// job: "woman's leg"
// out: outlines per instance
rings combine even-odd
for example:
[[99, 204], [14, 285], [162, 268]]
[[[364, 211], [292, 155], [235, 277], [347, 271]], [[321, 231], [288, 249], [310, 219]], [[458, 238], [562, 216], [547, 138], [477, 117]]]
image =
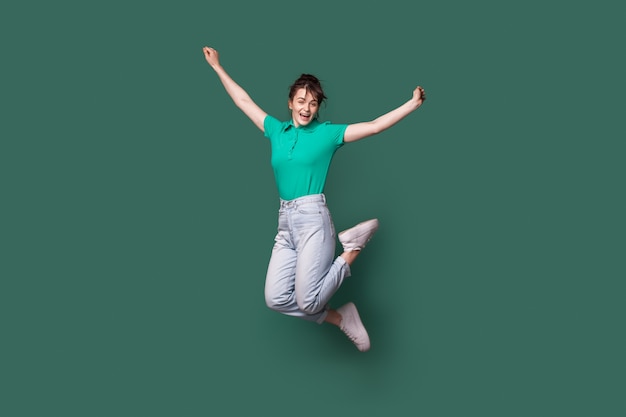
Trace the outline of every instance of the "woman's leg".
[[[278, 230], [267, 272], [265, 286], [265, 297], [268, 307], [281, 313], [302, 318], [306, 320], [322, 323], [326, 315], [326, 303], [349, 273], [349, 267], [344, 259], [338, 259], [334, 262], [335, 239], [333, 226], [329, 214], [324, 212], [325, 206], [322, 200], [288, 205], [280, 209]], [[327, 275], [330, 279], [325, 286], [324, 279]]]
[[[340, 328], [343, 333], [351, 340], [360, 351], [366, 351], [370, 349], [370, 340], [367, 331], [361, 321], [358, 311], [353, 303], [347, 303], [336, 310], [329, 308], [323, 322], [332, 324]], [[356, 258], [360, 254], [360, 250], [342, 252], [341, 256], [350, 266]]]
[[301, 310], [308, 314], [316, 314], [323, 312], [320, 323], [324, 321], [329, 301], [341, 285], [344, 279], [350, 275], [350, 266], [344, 257], [335, 257], [335, 247], [336, 239], [334, 227], [330, 214], [326, 205], [322, 203], [304, 204], [299, 205], [293, 216], [294, 238], [298, 252], [295, 281], [296, 302]]
[[[335, 310], [329, 308], [325, 318], [325, 322], [338, 326], [353, 342], [360, 351], [366, 351], [370, 349], [370, 341], [368, 333], [362, 323], [356, 306], [352, 303], [348, 303]], [[378, 219], [372, 219], [361, 223], [339, 234], [339, 239], [344, 247], [344, 251], [341, 256], [350, 266], [359, 255], [361, 250], [367, 243], [378, 228]]]
[[[345, 251], [333, 261], [335, 248], [335, 233], [330, 214], [325, 204], [319, 201], [314, 203], [310, 202], [303, 204], [294, 204], [282, 209], [279, 218], [279, 228], [269, 265], [266, 279], [265, 294], [267, 305], [271, 308], [282, 313], [321, 323], [326, 322], [336, 325], [353, 341], [359, 350], [364, 351], [369, 349], [369, 338], [353, 303], [349, 303], [335, 310], [329, 309], [327, 304], [346, 277], [350, 276], [350, 265], [357, 258], [364, 243], [360, 241], [358, 247], [353, 244], [351, 234], [340, 236]], [[350, 230], [356, 236], [361, 236], [363, 227], [361, 223]], [[374, 230], [366, 232], [371, 236]]]
[[289, 232], [284, 230], [280, 230], [276, 236], [272, 252], [267, 271], [265, 285], [265, 298], [267, 306], [271, 309], [287, 315], [302, 315], [295, 301], [295, 275], [296, 261], [297, 257], [295, 248], [292, 247], [289, 237]]
[[[341, 315], [334, 309], [329, 308], [327, 312], [327, 316], [326, 316], [324, 321], [333, 325], [340, 326], [341, 322]], [[347, 251], [343, 252], [340, 256], [345, 260], [348, 265], [351, 265], [361, 252], [359, 249], [354, 251]]]

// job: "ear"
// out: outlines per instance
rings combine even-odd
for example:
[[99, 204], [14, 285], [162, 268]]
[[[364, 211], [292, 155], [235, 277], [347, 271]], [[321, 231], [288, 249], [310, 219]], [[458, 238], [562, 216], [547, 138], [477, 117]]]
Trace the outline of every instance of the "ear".
[[288, 106], [289, 110], [292, 110], [291, 100], [288, 100]]

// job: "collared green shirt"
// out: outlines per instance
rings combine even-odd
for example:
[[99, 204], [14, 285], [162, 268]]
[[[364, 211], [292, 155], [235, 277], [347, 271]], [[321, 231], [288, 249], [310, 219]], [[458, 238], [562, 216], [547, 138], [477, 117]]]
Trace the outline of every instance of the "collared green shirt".
[[282, 122], [268, 114], [264, 121], [264, 130], [271, 143], [271, 161], [280, 198], [284, 200], [290, 200], [307, 195], [323, 193], [328, 170], [334, 153], [344, 144], [343, 139], [347, 125], [325, 122], [321, 123], [315, 119], [305, 126], [295, 127], [292, 121]]

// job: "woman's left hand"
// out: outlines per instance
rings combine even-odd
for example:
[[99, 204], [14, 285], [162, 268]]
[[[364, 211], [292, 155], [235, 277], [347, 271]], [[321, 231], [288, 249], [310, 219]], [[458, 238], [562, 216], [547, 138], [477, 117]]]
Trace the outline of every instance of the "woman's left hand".
[[426, 99], [425, 90], [420, 86], [418, 86], [413, 92], [413, 99], [417, 104], [419, 107]]

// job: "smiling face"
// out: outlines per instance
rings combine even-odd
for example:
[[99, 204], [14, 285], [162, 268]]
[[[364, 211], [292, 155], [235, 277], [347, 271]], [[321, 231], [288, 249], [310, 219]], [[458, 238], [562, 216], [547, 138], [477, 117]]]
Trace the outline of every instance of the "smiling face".
[[293, 122], [296, 127], [308, 125], [315, 117], [319, 108], [318, 100], [311, 94], [311, 92], [304, 88], [300, 88], [296, 92], [291, 100], [288, 101], [289, 108], [291, 112]]

